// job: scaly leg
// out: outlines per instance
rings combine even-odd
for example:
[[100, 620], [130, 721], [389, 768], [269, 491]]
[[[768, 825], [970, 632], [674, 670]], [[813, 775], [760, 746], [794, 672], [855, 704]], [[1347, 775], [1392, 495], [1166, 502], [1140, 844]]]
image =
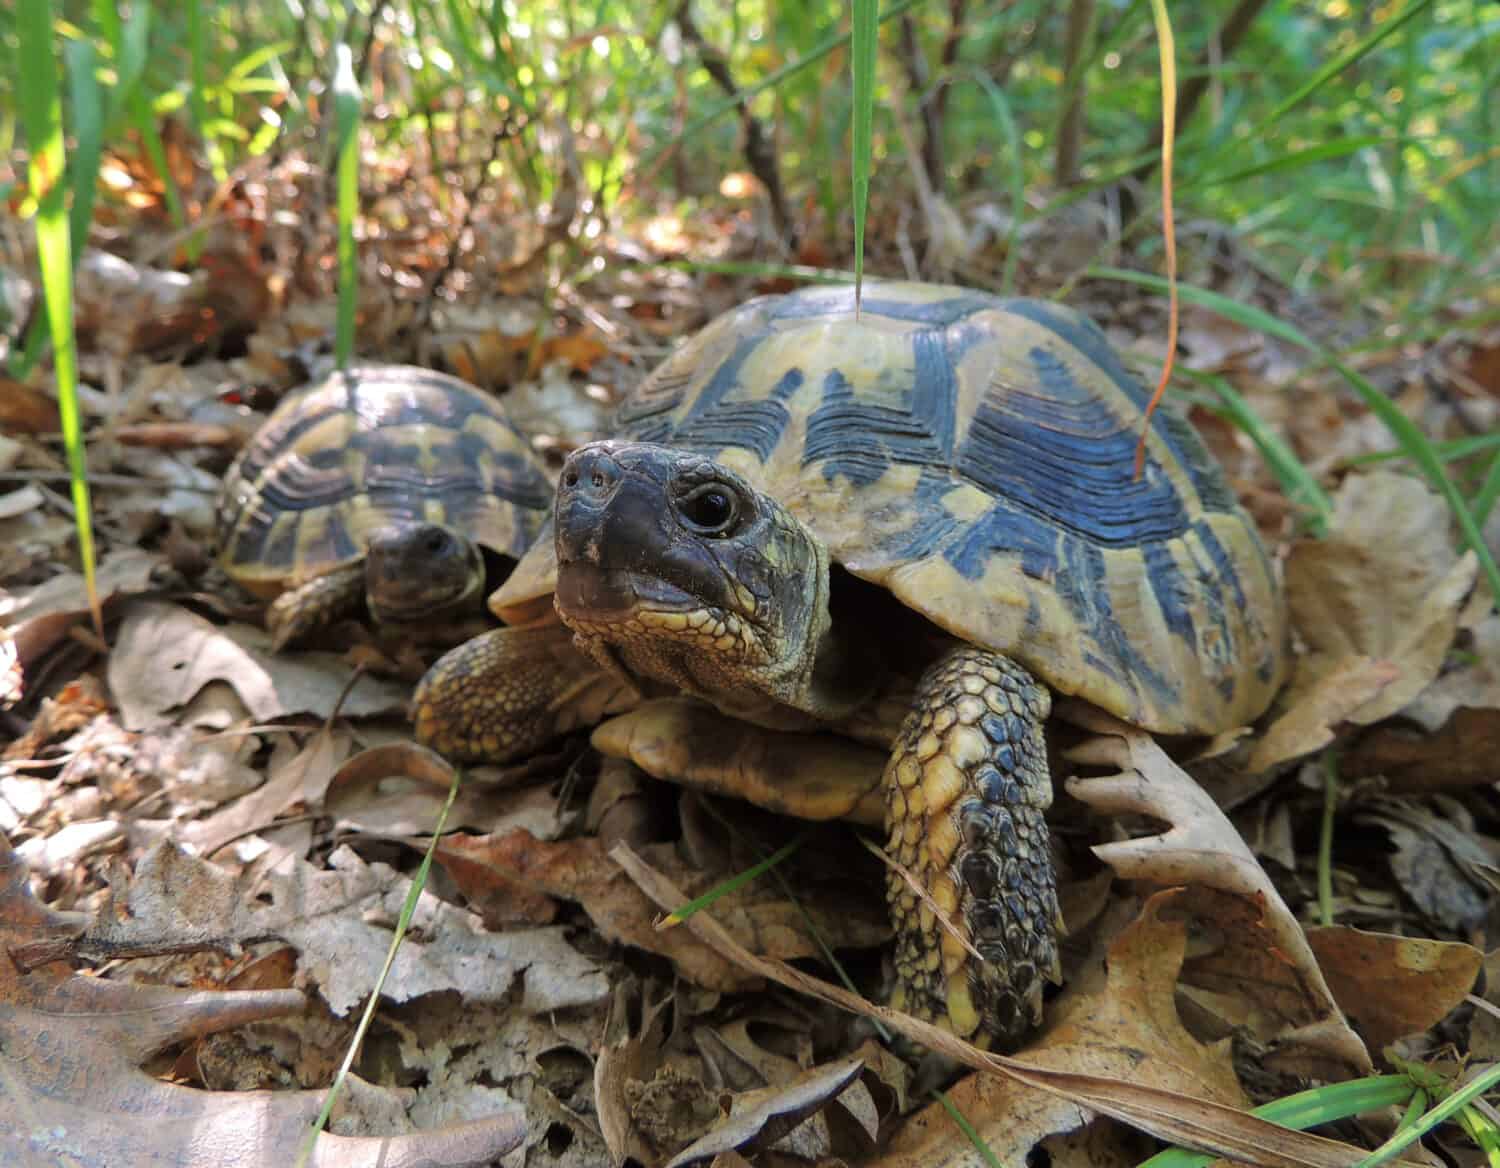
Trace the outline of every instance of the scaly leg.
[[888, 874], [887, 891], [896, 932], [897, 1007], [942, 1022], [960, 1036], [1012, 1046], [1040, 1020], [1044, 979], [1059, 979], [1056, 934], [1061, 924], [1044, 813], [1053, 798], [1042, 726], [1050, 710], [1049, 692], [1017, 664], [996, 653], [967, 646], [953, 650], [926, 671], [885, 770], [889, 854], [904, 867], [982, 957], [982, 961], [944, 927], [898, 871]]

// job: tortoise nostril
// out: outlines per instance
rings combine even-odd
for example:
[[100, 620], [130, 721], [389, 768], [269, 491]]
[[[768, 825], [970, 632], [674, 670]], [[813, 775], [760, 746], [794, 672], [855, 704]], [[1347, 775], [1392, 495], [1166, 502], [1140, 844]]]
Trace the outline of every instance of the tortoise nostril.
[[596, 470], [591, 477], [591, 485], [597, 489], [602, 489], [605, 485], [605, 476]]
[[577, 486], [579, 481], [579, 477], [576, 471], [569, 470], [563, 477], [564, 485], [569, 488], [573, 488]]

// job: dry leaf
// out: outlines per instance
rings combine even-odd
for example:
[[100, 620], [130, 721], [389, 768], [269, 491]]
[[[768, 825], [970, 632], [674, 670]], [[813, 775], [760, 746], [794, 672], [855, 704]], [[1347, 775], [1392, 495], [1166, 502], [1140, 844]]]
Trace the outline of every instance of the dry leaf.
[[[20, 596], [14, 608], [4, 617], [11, 628], [20, 665], [24, 672], [68, 633], [68, 628], [88, 618], [90, 608], [82, 574], [65, 573]], [[99, 597], [108, 618], [118, 598], [145, 590], [159, 558], [141, 551], [125, 550], [110, 554], [99, 564], [96, 583]]]
[[41, 392], [8, 377], [0, 376], [0, 431], [9, 434], [58, 434], [61, 429], [59, 409], [55, 401]]
[[1342, 926], [1308, 929], [1308, 940], [1337, 999], [1372, 1049], [1380, 1050], [1403, 1036], [1427, 1030], [1463, 1002], [1473, 985], [1484, 958], [1480, 951], [1466, 944], [1367, 932]]
[[[1273, 1168], [1351, 1168], [1366, 1158], [1363, 1152], [1346, 1144], [1286, 1129], [1238, 1110], [1202, 1098], [1111, 1077], [1044, 1068], [1019, 1059], [983, 1052], [935, 1025], [871, 1003], [841, 987], [816, 979], [785, 963], [757, 957], [738, 945], [706, 910], [693, 914], [684, 925], [730, 961], [791, 989], [880, 1022], [916, 1042], [971, 1067], [995, 1073], [1129, 1123], [1170, 1142]], [[609, 853], [659, 906], [669, 910], [685, 900], [683, 892], [644, 863], [631, 849], [621, 843]]]
[[[579, 902], [604, 938], [668, 956], [681, 975], [702, 986], [723, 991], [744, 989], [756, 982], [682, 928], [659, 930], [653, 926], [660, 913], [608, 856], [600, 840], [590, 837], [546, 843], [519, 829], [497, 837], [447, 837], [440, 846], [439, 858], [458, 856], [463, 862], [449, 868], [465, 894], [480, 899], [503, 894], [508, 886]], [[786, 958], [821, 955], [821, 948], [807, 931], [805, 911], [825, 943], [833, 947], [868, 948], [888, 940], [889, 930], [883, 907], [866, 897], [860, 902], [825, 904], [816, 896], [805, 897], [800, 908], [787, 899], [771, 881], [755, 881], [716, 901], [715, 910], [736, 939], [755, 951]], [[707, 872], [684, 863], [670, 843], [643, 848], [655, 864], [697, 895], [733, 873], [729, 871]]]
[[[1333, 715], [1364, 726], [1377, 722], [1405, 706], [1435, 679], [1455, 635], [1460, 610], [1477, 577], [1477, 559], [1470, 550], [1459, 557], [1453, 544], [1446, 502], [1412, 477], [1382, 471], [1348, 476], [1337, 495], [1328, 537], [1299, 541], [1286, 562], [1286, 590], [1292, 622], [1308, 648], [1300, 658], [1283, 715], [1267, 734], [1284, 753], [1273, 759], [1263, 743], [1254, 762], [1263, 766], [1321, 748], [1328, 740], [1320, 730], [1299, 743], [1283, 725], [1290, 718], [1321, 728]], [[1390, 663], [1398, 675], [1351, 709], [1346, 690], [1375, 667], [1359, 661]], [[1314, 705], [1320, 714], [1300, 712], [1305, 703]]]
[[[290, 1164], [323, 1100], [323, 1091], [208, 1092], [162, 1082], [142, 1072], [140, 1063], [175, 1042], [302, 1010], [302, 995], [288, 990], [208, 992], [119, 982], [74, 974], [60, 961], [24, 973], [13, 959], [18, 950], [60, 940], [73, 931], [72, 924], [32, 900], [23, 871], [0, 836], [0, 1039], [7, 1056], [0, 1082], [0, 1163], [17, 1168], [55, 1168], [60, 1163], [92, 1168], [148, 1163], [166, 1168], [235, 1168], [247, 1164]], [[479, 1168], [516, 1147], [525, 1134], [525, 1124], [514, 1113], [407, 1135], [376, 1137], [320, 1136], [309, 1163], [319, 1168], [417, 1168], [421, 1165]]]
[[1478, 836], [1471, 816], [1461, 804], [1450, 797], [1436, 796], [1420, 804], [1412, 800], [1372, 799], [1361, 803], [1355, 816], [1358, 822], [1378, 824], [1388, 832], [1395, 850], [1390, 857], [1391, 870], [1400, 888], [1428, 918], [1457, 933], [1467, 933], [1483, 920], [1494, 897], [1494, 859]]
[[[361, 1004], [373, 988], [411, 882], [384, 864], [366, 864], [348, 848], [339, 848], [328, 858], [332, 871], [321, 871], [288, 856], [269, 875], [233, 874], [163, 843], [144, 857], [128, 887], [112, 887], [109, 902], [79, 942], [79, 952], [91, 956], [210, 948], [232, 952], [248, 942], [280, 938], [297, 949], [302, 976], [315, 982], [334, 1013], [341, 1017]], [[474, 1003], [513, 1001], [528, 1013], [596, 1003], [608, 992], [602, 969], [569, 946], [560, 927], [487, 934], [476, 915], [454, 907], [424, 891], [382, 993], [388, 1001], [403, 1002], [434, 992], [453, 991]]]
[[[1157, 893], [1104, 951], [1096, 952], [1049, 1011], [1047, 1025], [1022, 1055], [1026, 1064], [1116, 1077], [1140, 1084], [1203, 1096], [1238, 1108], [1247, 1106], [1233, 1070], [1228, 1039], [1205, 1045], [1186, 1032], [1176, 1012], [1175, 989], [1185, 950], [1186, 933], [1182, 922], [1162, 919], [1161, 912], [1179, 893]], [[1078, 1105], [998, 1076], [977, 1073], [955, 1086], [948, 1094], [1001, 1164], [1022, 1163], [1045, 1136], [1077, 1130], [1089, 1116]], [[901, 1130], [871, 1168], [920, 1168], [937, 1163], [947, 1168], [981, 1168], [987, 1161], [946, 1118], [942, 1104], [932, 1104]]]
[[1500, 709], [1492, 706], [1478, 709], [1458, 708], [1442, 726], [1428, 735], [1394, 722], [1374, 727], [1340, 758], [1339, 773], [1346, 778], [1382, 777], [1389, 791], [1426, 793], [1488, 786], [1500, 780]]
[[[773, 1146], [785, 1139], [795, 1141], [796, 1129], [853, 1083], [863, 1068], [862, 1059], [851, 1058], [807, 1071], [794, 1083], [740, 1093], [734, 1096], [731, 1113], [706, 1134], [673, 1157], [666, 1168], [680, 1168], [732, 1149], [756, 1150]], [[825, 1134], [821, 1147], [798, 1147], [795, 1154], [801, 1159], [820, 1159], [829, 1152]]]
[[1216, 948], [1191, 960], [1184, 980], [1235, 1000], [1249, 1010], [1242, 1018], [1263, 1041], [1276, 1041], [1279, 1063], [1298, 1062], [1330, 1078], [1370, 1073], [1369, 1053], [1341, 1016], [1299, 924], [1234, 827], [1202, 789], [1172, 761], [1148, 735], [1096, 711], [1078, 710], [1076, 722], [1108, 736], [1087, 741], [1069, 753], [1079, 763], [1120, 766], [1122, 773], [1110, 777], [1069, 780], [1068, 791], [1104, 815], [1141, 814], [1170, 825], [1163, 834], [1094, 847], [1094, 852], [1122, 878], [1167, 886], [1190, 885], [1179, 906], [1215, 932]]
[[1271, 724], [1255, 744], [1246, 763], [1247, 769], [1254, 774], [1261, 774], [1284, 762], [1319, 751], [1334, 741], [1338, 728], [1401, 678], [1401, 670], [1395, 663], [1382, 659], [1358, 656], [1340, 660], [1310, 688], [1296, 692], [1288, 699], [1289, 709]]
[[231, 841], [270, 826], [288, 808], [298, 804], [313, 810], [321, 808], [324, 794], [338, 766], [349, 755], [353, 739], [345, 732], [325, 728], [315, 733], [292, 759], [268, 777], [263, 785], [205, 818], [184, 825], [178, 833], [183, 841], [209, 856]]
[[219, 626], [181, 607], [159, 602], [132, 602], [121, 625], [109, 664], [109, 684], [120, 706], [122, 724], [133, 730], [162, 724], [167, 715], [188, 705], [204, 687], [215, 681], [227, 682], [238, 693], [252, 719], [262, 722], [298, 713], [330, 718], [336, 707], [349, 718], [403, 713], [408, 699], [407, 687], [381, 678], [362, 677], [350, 688], [350, 669], [338, 656], [326, 653], [273, 654], [265, 632], [242, 625]]
[[1409, 706], [1402, 711], [1403, 716], [1418, 722], [1429, 731], [1438, 730], [1459, 707], [1500, 709], [1500, 614], [1491, 614], [1472, 630], [1472, 642], [1466, 662], [1449, 671], [1430, 686]]

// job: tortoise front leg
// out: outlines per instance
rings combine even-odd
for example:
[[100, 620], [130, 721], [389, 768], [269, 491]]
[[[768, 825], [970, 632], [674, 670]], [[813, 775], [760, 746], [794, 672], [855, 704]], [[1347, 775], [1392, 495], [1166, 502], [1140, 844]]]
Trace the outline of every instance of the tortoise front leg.
[[1056, 934], [1061, 924], [1044, 813], [1053, 799], [1042, 726], [1050, 710], [1050, 694], [1020, 666], [997, 653], [966, 646], [951, 651], [925, 672], [885, 771], [889, 854], [915, 878], [983, 961], [947, 930], [897, 870], [887, 876], [887, 894], [896, 931], [896, 1007], [943, 1022], [962, 1037], [983, 1036], [1011, 1046], [1040, 1020], [1044, 979], [1059, 980]]
[[365, 584], [365, 561], [360, 559], [315, 577], [284, 592], [268, 607], [265, 624], [272, 637], [273, 649], [277, 651], [340, 618], [357, 614], [364, 600]]
[[535, 625], [499, 628], [470, 639], [439, 658], [419, 683], [412, 703], [417, 740], [455, 759], [498, 763], [521, 757], [560, 735], [636, 705], [641, 696], [632, 686], [606, 671], [574, 646], [573, 632], [551, 621]]

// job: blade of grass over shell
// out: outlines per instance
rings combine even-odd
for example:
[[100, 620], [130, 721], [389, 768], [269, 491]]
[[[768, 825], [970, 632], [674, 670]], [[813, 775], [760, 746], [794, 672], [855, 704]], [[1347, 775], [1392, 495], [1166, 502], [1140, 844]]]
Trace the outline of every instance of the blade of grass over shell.
[[1164, 395], [1174, 367], [1180, 320], [1177, 274], [1177, 256], [1173, 188], [1177, 93], [1175, 49], [1175, 39], [1165, 0], [1150, 0], [1154, 25], [1158, 43], [1161, 81], [1161, 154], [1162, 228], [1168, 297], [1168, 328], [1163, 365], [1156, 388], [1145, 410], [1141, 433], [1136, 447], [1134, 473], [1138, 481], [1143, 473], [1147, 438], [1151, 417]]
[[436, 849], [462, 783], [463, 771], [455, 767], [446, 799], [438, 815], [428, 847], [416, 872], [412, 878], [382, 966], [372, 988], [356, 1029], [350, 1039], [344, 1060], [330, 1085], [323, 1107], [304, 1138], [295, 1163], [297, 1168], [304, 1168], [310, 1161], [318, 1136], [325, 1130], [339, 1094], [356, 1058], [380, 1001], [381, 990], [389, 974], [429, 877]]
[[[1369, 1077], [1315, 1088], [1282, 1098], [1253, 1109], [1250, 1114], [1294, 1130], [1301, 1130], [1394, 1106], [1402, 1106], [1415, 1097], [1425, 1098], [1411, 1079], [1403, 1074]], [[1212, 1155], [1180, 1148], [1169, 1148], [1144, 1161], [1138, 1168], [1205, 1168], [1217, 1159]]]
[[335, 355], [339, 369], [346, 368], [352, 356], [358, 298], [357, 267], [354, 227], [358, 212], [358, 146], [361, 94], [354, 74], [351, 50], [347, 44], [336, 45], [335, 73], [332, 84], [334, 106], [338, 236], [338, 295]]
[[[1469, 507], [1449, 475], [1428, 437], [1382, 392], [1351, 367], [1292, 326], [1256, 308], [1238, 303], [1227, 297], [1192, 285], [1179, 285], [1182, 297], [1248, 328], [1274, 336], [1308, 352], [1339, 373], [1365, 405], [1378, 418], [1448, 504], [1467, 544], [1474, 552], [1495, 595], [1500, 596], [1500, 572]], [[1108, 267], [1091, 267], [1086, 273], [1090, 278], [1119, 280], [1163, 292], [1166, 283], [1158, 276]]]
[[72, 265], [67, 204], [67, 181], [61, 98], [53, 41], [51, 5], [47, 0], [20, 0], [17, 11], [17, 29], [20, 54], [18, 105], [30, 150], [28, 172], [29, 192], [36, 205], [35, 226], [44, 302], [51, 338], [60, 417], [69, 468], [72, 500], [86, 590], [96, 633], [104, 640], [102, 612], [98, 595], [89, 488], [77, 390], [77, 356], [73, 323]]
[[1219, 398], [1218, 410], [1242, 430], [1256, 446], [1290, 501], [1304, 511], [1309, 529], [1320, 536], [1326, 533], [1328, 520], [1332, 513], [1332, 502], [1292, 449], [1272, 430], [1224, 377], [1180, 367], [1176, 373], [1207, 386]]
[[863, 249], [872, 162], [872, 136], [879, 0], [853, 0], [851, 57], [852, 81], [852, 130], [851, 134], [852, 208], [854, 227], [855, 312], [858, 319], [862, 293]]

